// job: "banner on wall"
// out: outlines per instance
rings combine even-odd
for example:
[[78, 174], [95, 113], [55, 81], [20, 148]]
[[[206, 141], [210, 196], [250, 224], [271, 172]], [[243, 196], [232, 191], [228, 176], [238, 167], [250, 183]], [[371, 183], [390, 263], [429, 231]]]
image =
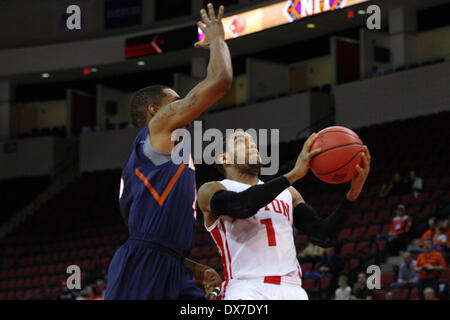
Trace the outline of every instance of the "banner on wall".
[[121, 0], [105, 0], [104, 23], [104, 28], [107, 29], [119, 28], [128, 27], [136, 25], [140, 25], [142, 22], [142, 0], [129, 0], [125, 1]]
[[[370, 0], [285, 0], [277, 3], [223, 18], [223, 23], [225, 31], [225, 39], [235, 38], [264, 30], [270, 28], [297, 21], [306, 17], [315, 15], [344, 8], [361, 3], [369, 1]], [[198, 38], [201, 42], [204, 37], [202, 30], [198, 27]]]

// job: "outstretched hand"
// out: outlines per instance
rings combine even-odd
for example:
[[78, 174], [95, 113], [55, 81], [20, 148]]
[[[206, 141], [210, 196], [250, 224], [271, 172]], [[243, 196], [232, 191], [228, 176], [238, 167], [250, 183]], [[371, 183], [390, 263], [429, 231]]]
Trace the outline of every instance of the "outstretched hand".
[[357, 200], [361, 192], [368, 175], [370, 171], [370, 164], [371, 158], [370, 153], [366, 145], [362, 148], [364, 150], [362, 155], [363, 161], [362, 168], [358, 164], [355, 166], [357, 173], [353, 178], [351, 182], [351, 186], [350, 190], [347, 194], [347, 199], [352, 202]]
[[212, 41], [217, 40], [224, 40], [225, 34], [222, 22], [224, 11], [224, 6], [220, 6], [219, 9], [218, 15], [216, 18], [213, 5], [210, 3], [207, 5], [208, 9], [208, 14], [205, 9], [201, 9], [200, 13], [203, 20], [197, 23], [198, 27], [204, 32], [205, 36], [204, 40], [196, 42], [194, 46], [196, 48], [201, 48], [208, 49]]
[[316, 133], [312, 133], [305, 142], [302, 150], [296, 161], [294, 168], [290, 172], [285, 175], [288, 180], [292, 184], [296, 181], [302, 178], [307, 174], [309, 167], [311, 158], [313, 157], [321, 151], [320, 147], [311, 151], [311, 148], [318, 136]]

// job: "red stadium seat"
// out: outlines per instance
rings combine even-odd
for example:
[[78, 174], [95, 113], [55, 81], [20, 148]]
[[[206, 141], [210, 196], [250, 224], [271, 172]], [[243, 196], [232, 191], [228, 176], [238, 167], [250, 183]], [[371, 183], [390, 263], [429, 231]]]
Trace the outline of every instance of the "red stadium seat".
[[375, 211], [371, 211], [363, 214], [363, 220], [364, 224], [369, 224], [375, 221], [376, 221], [376, 213]]
[[359, 242], [356, 248], [356, 253], [362, 255], [366, 255], [371, 249], [371, 242], [369, 241], [362, 241], [360, 242]]
[[370, 238], [375, 238], [379, 233], [380, 235], [381, 227], [381, 226], [377, 224], [378, 225], [370, 225], [367, 232], [367, 237]]
[[328, 290], [330, 287], [331, 282], [331, 278], [326, 277], [322, 277], [319, 282], [319, 289], [322, 290]]
[[407, 206], [414, 202], [415, 198], [414, 198], [413, 194], [409, 194], [402, 196], [401, 200], [399, 201], [406, 206]]
[[354, 214], [350, 216], [348, 223], [350, 226], [354, 226], [358, 224], [361, 220], [361, 215], [359, 214]]
[[209, 260], [209, 266], [214, 267], [212, 268], [216, 268], [220, 266], [221, 264], [221, 259], [218, 257], [214, 257]]
[[376, 290], [374, 291], [376, 299], [377, 300], [385, 300], [385, 296], [387, 292], [386, 290]]
[[400, 197], [398, 196], [390, 196], [387, 200], [387, 206], [390, 207], [396, 207], [400, 202]]
[[339, 233], [338, 238], [339, 241], [344, 241], [350, 238], [351, 233], [351, 229], [349, 228], [345, 228], [347, 229], [344, 229]]
[[386, 207], [385, 199], [383, 198], [379, 198], [375, 200], [373, 205], [374, 209], [378, 209], [377, 210], [381, 209], [385, 209]]
[[395, 282], [395, 274], [396, 273], [392, 272], [381, 273], [381, 285], [383, 288], [388, 287], [391, 283]]
[[315, 279], [304, 279], [302, 282], [302, 286], [304, 290], [308, 291], [312, 291], [314, 289], [315, 285]]
[[352, 272], [358, 268], [360, 262], [359, 258], [351, 258], [347, 263], [345, 267], [345, 272]]
[[441, 270], [440, 279], [441, 282], [450, 283], [450, 268], [447, 268], [442, 271]]
[[381, 234], [387, 235], [388, 234], [391, 227], [391, 224], [385, 224], [382, 229]]
[[396, 289], [392, 290], [393, 295], [395, 300], [408, 300], [409, 292], [409, 290], [407, 289]]
[[312, 263], [305, 263], [303, 264], [302, 264], [301, 268], [303, 273], [309, 272], [312, 271], [312, 267], [313, 267]]
[[354, 254], [355, 247], [355, 243], [351, 242], [347, 243], [346, 243], [342, 246], [340, 254], [344, 256], [350, 256]]
[[416, 287], [417, 288], [413, 288], [410, 293], [409, 300], [417, 300], [418, 298], [418, 288]]
[[378, 222], [383, 223], [391, 219], [391, 215], [390, 211], [386, 209], [387, 210], [382, 210], [378, 212], [377, 219]]
[[352, 239], [354, 239], [358, 240], [364, 236], [366, 232], [366, 228], [365, 226], [363, 227], [359, 227], [355, 228], [351, 236]]
[[418, 196], [417, 201], [418, 203], [422, 203], [427, 201], [429, 197], [429, 193], [426, 191], [421, 192]]

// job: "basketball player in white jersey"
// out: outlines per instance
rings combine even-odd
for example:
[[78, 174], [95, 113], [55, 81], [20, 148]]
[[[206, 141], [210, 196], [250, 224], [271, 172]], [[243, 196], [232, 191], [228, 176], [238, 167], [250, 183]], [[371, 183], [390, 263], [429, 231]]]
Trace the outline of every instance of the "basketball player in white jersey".
[[[218, 299], [235, 300], [263, 300], [267, 299], [282, 300], [308, 300], [307, 292], [301, 287], [302, 271], [297, 259], [293, 235], [293, 225], [305, 233], [311, 242], [322, 247], [330, 247], [336, 244], [338, 234], [346, 223], [351, 205], [359, 196], [370, 169], [370, 152], [364, 145], [363, 160], [363, 167], [356, 166], [357, 174], [352, 180], [350, 190], [337, 209], [325, 219], [320, 218], [312, 207], [306, 204], [299, 192], [290, 185], [305, 176], [309, 168], [310, 159], [321, 149], [310, 150], [317, 135], [313, 134], [307, 139], [293, 169], [289, 173], [264, 183], [258, 178], [260, 167], [260, 158], [256, 145], [250, 135], [243, 132], [236, 132], [226, 137], [225, 153], [219, 156], [226, 179], [218, 182], [207, 182], [199, 189], [198, 196], [199, 205], [204, 215], [205, 226], [212, 236], [217, 245], [222, 258], [225, 281], [221, 285]], [[241, 151], [245, 156], [245, 164], [237, 164], [237, 156]], [[256, 161], [251, 162], [252, 156]]]

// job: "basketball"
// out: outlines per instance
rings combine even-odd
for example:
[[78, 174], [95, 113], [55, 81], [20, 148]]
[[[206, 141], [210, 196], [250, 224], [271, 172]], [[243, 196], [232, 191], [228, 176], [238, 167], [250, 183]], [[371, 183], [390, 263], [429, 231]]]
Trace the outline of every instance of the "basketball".
[[310, 164], [311, 170], [317, 178], [327, 183], [334, 184], [344, 183], [350, 181], [356, 173], [355, 164], [362, 165], [363, 142], [355, 132], [347, 128], [339, 126], [332, 126], [320, 131], [317, 138], [310, 149], [321, 148], [321, 152], [312, 158]]

